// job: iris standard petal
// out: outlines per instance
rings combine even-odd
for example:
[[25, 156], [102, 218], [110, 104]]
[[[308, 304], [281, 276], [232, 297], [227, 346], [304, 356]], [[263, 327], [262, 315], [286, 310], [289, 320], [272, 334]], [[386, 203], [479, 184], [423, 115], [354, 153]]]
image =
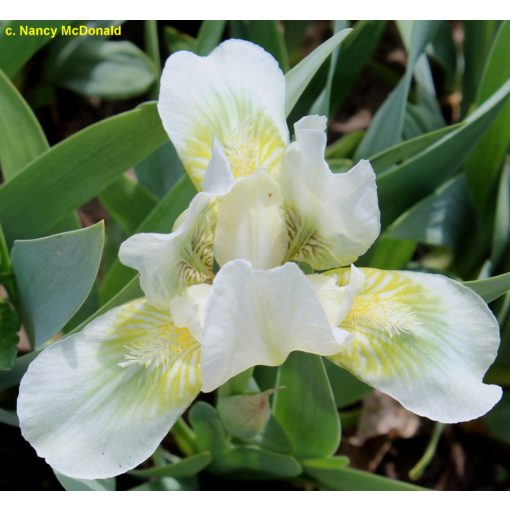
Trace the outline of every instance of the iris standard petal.
[[171, 427], [200, 391], [200, 347], [187, 330], [178, 328], [171, 322], [169, 314], [153, 308], [144, 300], [138, 300], [114, 309], [96, 319], [80, 332], [45, 349], [31, 364], [21, 382], [18, 403], [18, 413], [22, 434], [53, 468], [70, 477], [90, 479], [111, 477], [135, 467], [151, 455]]
[[341, 342], [347, 333], [342, 336], [334, 333], [309, 281], [297, 266], [291, 263], [269, 270], [255, 270], [248, 261], [235, 260], [222, 267], [215, 279], [206, 305], [203, 331], [200, 339], [202, 354], [202, 378], [204, 391], [212, 391], [235, 375], [255, 365], [276, 366], [282, 364], [290, 352], [297, 350], [323, 355], [329, 355], [339, 351]]
[[287, 248], [287, 232], [283, 212], [281, 208], [282, 198], [278, 183], [265, 172], [259, 171], [252, 175], [237, 180], [228, 194], [218, 200], [217, 226], [215, 231], [214, 252], [217, 263], [221, 266], [234, 259], [243, 259], [251, 262], [255, 269], [269, 269], [278, 265], [282, 262]]
[[[361, 269], [365, 277], [364, 287], [355, 298], [352, 307], [340, 326], [352, 333], [350, 341], [346, 342], [332, 360], [372, 386], [390, 395], [411, 411], [439, 422], [448, 423], [471, 420], [488, 412], [501, 398], [501, 387], [482, 383], [484, 375], [496, 356], [500, 340], [498, 322], [480, 297], [465, 286], [441, 275], [402, 271], [384, 271], [373, 269]], [[339, 269], [326, 274], [336, 274], [340, 285], [349, 281], [351, 269]]]
[[164, 126], [181, 159], [186, 170], [197, 187], [201, 189], [205, 170], [210, 159], [213, 140], [217, 140], [224, 148], [235, 177], [250, 174], [257, 168], [262, 167], [272, 171], [279, 167], [283, 151], [288, 142], [288, 131], [284, 112], [285, 94], [285, 78], [276, 61], [271, 55], [258, 46], [242, 40], [230, 40], [220, 44], [208, 57], [201, 57], [186, 51], [177, 52], [169, 57], [162, 73], [158, 109]]
[[326, 117], [310, 116], [302, 119], [295, 124], [296, 139], [285, 152], [280, 180], [289, 237], [289, 244], [286, 259], [306, 262], [315, 269], [327, 269], [351, 264], [370, 247], [380, 233], [380, 218], [374, 172], [369, 162], [362, 160], [348, 172], [337, 174], [332, 173], [324, 158], [326, 143]]

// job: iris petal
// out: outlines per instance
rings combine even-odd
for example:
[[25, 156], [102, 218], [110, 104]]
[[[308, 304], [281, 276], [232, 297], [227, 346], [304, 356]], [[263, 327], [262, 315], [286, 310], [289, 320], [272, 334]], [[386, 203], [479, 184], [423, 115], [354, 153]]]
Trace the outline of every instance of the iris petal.
[[[443, 423], [450, 423], [474, 419], [484, 414], [498, 402], [501, 396], [501, 387], [482, 383], [484, 374], [495, 359], [500, 341], [498, 323], [483, 300], [467, 287], [444, 276], [404, 271], [384, 271], [373, 269], [361, 269], [365, 277], [364, 287], [354, 299], [353, 306], [340, 325], [351, 333], [351, 339], [342, 346], [340, 352], [331, 359], [370, 385], [390, 395], [411, 411]], [[350, 269], [340, 269], [326, 274], [337, 274], [339, 284], [344, 284], [350, 280]]]
[[85, 329], [45, 349], [32, 363], [21, 382], [18, 403], [18, 412], [22, 434], [53, 468], [70, 477], [90, 479], [111, 477], [135, 467], [151, 455], [171, 427], [200, 391], [200, 347], [188, 330], [179, 328], [172, 323], [169, 314], [152, 307], [142, 299], [113, 309], [90, 323]]
[[284, 206], [289, 236], [289, 244], [286, 259], [306, 262], [315, 269], [322, 270], [351, 264], [370, 247], [380, 233], [380, 218], [374, 172], [369, 162], [362, 160], [348, 172], [341, 174], [332, 173], [324, 158], [326, 143], [326, 117], [308, 116], [295, 123], [296, 139], [288, 148], [284, 156], [282, 171], [279, 178], [284, 199]]
[[283, 151], [288, 142], [288, 131], [284, 114], [285, 92], [285, 78], [276, 61], [271, 55], [258, 46], [242, 40], [230, 40], [221, 44], [206, 58], [184, 51], [175, 53], [168, 59], [162, 75], [158, 108], [163, 124], [181, 159], [186, 170], [197, 187], [201, 189], [205, 170], [211, 157], [211, 148], [214, 138], [223, 146], [231, 165], [234, 176], [248, 175], [261, 166], [273, 172], [280, 166]]
[[310, 282], [295, 264], [291, 263], [269, 270], [255, 270], [250, 263], [238, 259], [223, 266], [216, 277], [206, 305], [203, 331], [201, 337], [203, 391], [211, 391], [218, 387], [236, 374], [256, 365], [276, 366], [282, 364], [290, 352], [297, 350], [323, 355], [329, 355], [339, 351], [340, 345], [347, 333], [334, 332]]

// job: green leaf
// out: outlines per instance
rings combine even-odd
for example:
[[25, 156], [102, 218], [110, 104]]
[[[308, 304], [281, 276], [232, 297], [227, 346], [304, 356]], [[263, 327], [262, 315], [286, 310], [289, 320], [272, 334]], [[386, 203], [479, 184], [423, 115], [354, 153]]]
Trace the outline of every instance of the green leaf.
[[297, 460], [290, 456], [266, 450], [253, 446], [237, 446], [219, 457], [214, 464], [214, 472], [218, 474], [229, 474], [229, 478], [237, 478], [260, 479], [274, 478], [278, 479], [293, 478], [300, 475], [303, 472], [301, 466]]
[[150, 191], [155, 197], [163, 198], [166, 194], [185, 173], [174, 146], [169, 142], [156, 149], [151, 155], [141, 161], [136, 165], [135, 170], [138, 182]]
[[0, 408], [0, 423], [2, 423], [15, 427], [19, 427], [19, 420], [15, 412], [11, 411], [8, 411]]
[[325, 358], [324, 363], [334, 396], [337, 408], [341, 408], [350, 405], [360, 400], [373, 390], [344, 369], [334, 364]]
[[[425, 50], [417, 60], [413, 73], [416, 83], [416, 88], [414, 102], [406, 105], [406, 120], [411, 116], [418, 127], [420, 134], [434, 130], [444, 126], [445, 124], [437, 96], [430, 67]], [[407, 51], [411, 51], [411, 43], [415, 21], [404, 20], [396, 22]], [[434, 35], [436, 34], [441, 22], [435, 23]], [[404, 126], [404, 136], [406, 136], [405, 125]]]
[[144, 221], [146, 217], [158, 203], [157, 198], [136, 181], [126, 176], [122, 176], [115, 181], [102, 192], [99, 196], [101, 201], [108, 211], [111, 217], [121, 226], [125, 233], [129, 235], [134, 232], [139, 225]]
[[401, 139], [404, 122], [404, 118], [407, 99], [415, 67], [419, 57], [424, 51], [426, 46], [433, 37], [438, 27], [438, 21], [417, 20], [412, 22], [409, 46], [409, 56], [405, 73], [396, 87], [376, 113], [356, 153], [356, 159], [366, 158], [398, 143]]
[[81, 37], [79, 44], [70, 45], [67, 41], [61, 45], [60, 51], [49, 61], [46, 73], [50, 80], [57, 85], [86, 96], [92, 96], [107, 99], [124, 99], [137, 96], [147, 91], [156, 80], [156, 67], [149, 57], [136, 46], [128, 41], [112, 41], [89, 37], [85, 38]]
[[[178, 182], [158, 204], [144, 221], [137, 227], [136, 232], [149, 232], [166, 233], [170, 232], [175, 221], [180, 214], [185, 210], [196, 191], [189, 178], [185, 175]], [[117, 260], [113, 265], [105, 277], [99, 291], [100, 301], [103, 303], [107, 301], [119, 291], [131, 280], [136, 273], [131, 269], [124, 266]]]
[[461, 175], [452, 179], [440, 187], [433, 193], [408, 210], [395, 221], [387, 230], [385, 235], [392, 238], [413, 240], [431, 245], [447, 247], [454, 250], [462, 240], [473, 229], [476, 219], [471, 201], [468, 193], [465, 176]]
[[394, 270], [405, 269], [410, 260], [411, 260], [416, 248], [416, 242], [409, 240], [392, 239], [383, 234], [364, 256], [361, 263], [365, 264], [364, 260], [368, 257], [369, 261], [368, 265], [379, 269], [390, 270]]
[[311, 470], [315, 469], [320, 470], [335, 470], [344, 468], [349, 466], [349, 458], [345, 456], [331, 456], [333, 457], [317, 458], [311, 459], [307, 459], [302, 462], [303, 467], [307, 470]]
[[510, 239], [510, 159], [504, 167], [501, 177], [496, 207], [492, 244], [492, 249], [491, 260], [493, 267], [497, 266], [509, 245]]
[[481, 77], [488, 58], [489, 51], [494, 37], [497, 21], [491, 20], [469, 20], [463, 22], [464, 28], [464, 66], [462, 96], [462, 114], [465, 115], [470, 109], [477, 96]]
[[218, 395], [220, 398], [235, 395], [242, 395], [250, 393], [255, 393], [259, 391], [259, 388], [253, 376], [254, 371], [254, 367], [252, 367], [232, 377], [219, 388]]
[[297, 63], [303, 58], [305, 41], [310, 25], [312, 22], [308, 20], [287, 20], [282, 21], [284, 28], [284, 38], [286, 47], [288, 52], [291, 65], [295, 65]]
[[447, 135], [454, 132], [460, 128], [463, 124], [454, 124], [416, 137], [396, 145], [377, 154], [369, 159], [376, 173], [383, 173], [393, 169], [398, 165], [402, 164], [407, 160], [417, 155], [424, 150]]
[[214, 407], [202, 401], [198, 401], [192, 407], [189, 414], [189, 420], [196, 435], [197, 445], [200, 452], [210, 452], [214, 460], [231, 448], [229, 440], [221, 421], [218, 413]]
[[315, 479], [325, 488], [330, 490], [355, 491], [396, 491], [425, 490], [421, 487], [348, 467], [346, 465], [343, 457], [331, 459], [318, 459], [308, 460], [303, 463], [305, 473]]
[[246, 440], [250, 440], [260, 433], [266, 424], [270, 416], [269, 396], [273, 393], [272, 389], [261, 393], [221, 397], [218, 402], [217, 408], [221, 419], [227, 431], [233, 436]]
[[129, 471], [128, 474], [136, 477], [149, 478], [153, 477], [157, 478], [166, 477], [189, 477], [197, 474], [210, 464], [212, 458], [210, 452], [204, 452], [185, 458], [176, 462], [157, 467], [145, 469], [138, 469]]
[[[474, 150], [470, 155], [466, 164], [466, 171], [470, 190], [475, 200], [475, 204], [482, 210], [488, 205], [492, 205], [496, 189], [500, 176], [506, 154], [510, 145], [510, 100], [506, 104], [492, 124], [486, 131]], [[480, 82], [476, 103], [478, 105], [489, 98], [500, 87], [510, 81], [510, 21], [503, 21], [488, 55]]]
[[335, 34], [322, 44], [306, 57], [298, 64], [286, 73], [286, 99], [285, 110], [287, 117], [296, 104], [302, 94], [323, 63], [352, 30], [349, 28]]
[[510, 290], [510, 271], [501, 275], [479, 280], [463, 282], [466, 286], [470, 288], [482, 297], [486, 303], [490, 303]]
[[38, 352], [34, 351], [17, 358], [12, 366], [11, 370], [7, 371], [0, 371], [0, 390], [7, 389], [18, 385], [27, 369], [29, 365], [35, 358], [38, 354]]
[[415, 156], [394, 168], [378, 175], [377, 182], [382, 224], [386, 226], [417, 201], [433, 191], [457, 170], [497, 115], [510, 93], [510, 79], [462, 123], [461, 127], [443, 137]]
[[436, 62], [442, 66], [446, 73], [447, 79], [452, 82], [455, 76], [457, 67], [457, 51], [453, 35], [453, 31], [448, 21], [441, 21], [435, 36], [427, 49], [428, 53]]
[[181, 479], [179, 480], [169, 477], [165, 477], [151, 481], [150, 481], [129, 489], [131, 491], [198, 491], [198, 484], [194, 478]]
[[274, 416], [270, 415], [268, 422], [258, 442], [262, 448], [286, 454], [291, 454], [293, 450], [293, 446], [283, 429]]
[[0, 187], [0, 223], [3, 225], [7, 241], [44, 235], [51, 226], [98, 194], [126, 170], [151, 153], [168, 139], [163, 129], [154, 103], [150, 103], [129, 112], [108, 118], [81, 131], [55, 146], [24, 168], [22, 172]]
[[[0, 162], [5, 182], [16, 176], [27, 165], [33, 160], [48, 150], [49, 146], [43, 131], [36, 117], [24, 99], [4, 73], [0, 69], [0, 102], [2, 106], [0, 117]], [[79, 228], [80, 224], [74, 212], [62, 219], [62, 223], [54, 225], [54, 227], [72, 229]]]
[[140, 298], [144, 295], [139, 284], [139, 277], [135, 276], [117, 293], [95, 312], [68, 334], [73, 334], [81, 330], [89, 323], [96, 318], [102, 315], [107, 311], [117, 306], [119, 306], [132, 300]]
[[205, 402], [199, 401], [190, 409], [189, 419], [196, 437], [198, 449], [202, 452], [210, 452], [212, 456], [212, 462], [209, 469], [215, 473], [234, 473], [238, 476], [242, 476], [246, 473], [261, 473], [281, 478], [297, 476], [301, 471], [299, 463], [291, 457], [277, 453], [266, 451], [255, 446], [233, 447], [229, 440], [218, 413], [215, 408]]
[[[13, 21], [8, 21], [4, 23], [0, 32], [0, 67], [10, 79], [15, 76], [38, 50], [51, 40], [51, 35], [20, 36], [20, 27], [23, 26], [34, 29], [35, 28], [47, 29], [58, 28], [64, 23], [69, 23], [69, 21], [65, 21], [54, 20], [48, 21], [26, 20], [17, 20]], [[11, 29], [16, 35], [7, 36], [7, 29]]]
[[[325, 87], [316, 99], [310, 110], [310, 114], [324, 115], [329, 116], [330, 112], [331, 96], [334, 76], [337, 65], [340, 49], [338, 46], [333, 52], [331, 58]], [[333, 22], [333, 32], [337, 33], [346, 28], [347, 28], [347, 21], [341, 20], [337, 20]]]
[[202, 22], [197, 38], [196, 48], [195, 50], [198, 55], [207, 55], [220, 43], [225, 27], [226, 21], [222, 20], [206, 20]]
[[37, 346], [41, 345], [63, 327], [82, 305], [91, 289], [99, 268], [104, 240], [104, 224], [101, 222], [90, 227], [35, 240], [15, 241], [12, 253], [12, 265], [16, 278], [21, 302], [23, 323], [32, 342]]
[[0, 102], [2, 106], [0, 117], [0, 162], [4, 179], [8, 180], [15, 176], [24, 166], [49, 148], [44, 134], [34, 114], [24, 99], [4, 73], [0, 69]]
[[271, 20], [253, 20], [248, 22], [246, 29], [247, 37], [250, 41], [256, 43], [274, 56], [283, 71], [287, 72], [289, 68], [289, 62], [282, 29], [279, 22]]
[[20, 327], [20, 323], [15, 310], [7, 303], [0, 301], [0, 370], [9, 370], [15, 362], [17, 353], [17, 347], [19, 340], [17, 333]]
[[484, 421], [492, 435], [498, 439], [510, 444], [510, 393], [505, 392], [501, 400], [491, 412], [484, 417]]
[[351, 157], [356, 148], [363, 137], [363, 131], [353, 131], [345, 134], [335, 142], [327, 146], [325, 155], [326, 159], [330, 159], [347, 158]]
[[58, 472], [54, 471], [55, 476], [66, 491], [116, 491], [116, 482], [115, 478], [111, 478], [96, 480], [87, 480], [68, 477]]
[[223, 20], [206, 20], [202, 22], [197, 38], [194, 38], [171, 27], [167, 26], [164, 29], [164, 34], [166, 45], [169, 51], [173, 53], [177, 51], [191, 51], [203, 56], [208, 54], [220, 43], [225, 27], [226, 22]]
[[163, 34], [164, 35], [165, 45], [168, 51], [172, 53], [178, 51], [190, 51], [195, 52], [197, 45], [197, 40], [187, 34], [181, 32], [174, 28], [175, 27], [165, 26]]
[[[153, 63], [155, 67], [155, 72], [158, 77], [161, 73], [161, 58], [159, 46], [159, 39], [157, 21], [153, 20], [144, 20], [144, 39], [146, 52], [149, 57]], [[158, 90], [154, 90], [156, 97]], [[157, 88], [159, 89], [159, 84]]]
[[326, 456], [335, 452], [340, 441], [340, 422], [334, 398], [321, 357], [299, 352], [292, 352], [286, 362], [279, 368], [276, 387], [281, 388], [274, 397], [273, 414], [293, 446], [293, 453], [299, 458]]
[[385, 21], [364, 20], [356, 22], [352, 34], [343, 42], [337, 63], [332, 84], [332, 92], [330, 100], [330, 112], [333, 114], [337, 111], [347, 98], [362, 71], [366, 66], [375, 50], [382, 35], [387, 22]]
[[353, 165], [352, 160], [348, 159], [331, 159], [327, 161], [331, 171], [335, 173], [342, 173], [352, 168]]

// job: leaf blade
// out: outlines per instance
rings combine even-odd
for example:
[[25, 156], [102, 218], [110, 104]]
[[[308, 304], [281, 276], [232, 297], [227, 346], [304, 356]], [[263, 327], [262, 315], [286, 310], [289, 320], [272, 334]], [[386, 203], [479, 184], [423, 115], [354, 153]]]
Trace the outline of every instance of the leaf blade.
[[463, 284], [470, 288], [478, 294], [488, 303], [492, 302], [510, 290], [510, 271], [501, 275], [495, 276], [485, 279], [463, 282]]
[[[0, 221], [4, 227], [7, 240], [11, 242], [15, 239], [31, 238], [46, 234], [48, 229], [67, 214], [85, 203], [99, 193], [131, 166], [152, 152], [167, 140], [154, 104], [150, 103], [129, 112], [115, 116], [88, 127], [60, 143], [33, 161], [11, 180], [0, 187]], [[18, 214], [19, 209], [25, 211], [23, 215]], [[140, 130], [140, 125], [144, 125], [144, 129]], [[90, 147], [94, 147], [95, 151], [90, 151]]]
[[104, 240], [104, 226], [101, 222], [87, 228], [34, 240], [16, 241], [12, 253], [12, 265], [16, 277], [21, 303], [23, 323], [33, 343], [38, 347], [60, 330], [76, 312], [84, 302], [91, 289], [99, 268]]
[[299, 352], [295, 352], [290, 354], [286, 362], [279, 368], [276, 387], [286, 387], [276, 393], [273, 405], [273, 415], [282, 428], [293, 446], [293, 453], [299, 458], [326, 456], [335, 452], [340, 441], [340, 423], [333, 394], [322, 361], [320, 357]]
[[309, 55], [289, 71], [285, 74], [286, 82], [286, 101], [285, 108], [286, 116], [288, 116], [311, 80], [323, 63], [340, 43], [347, 37], [352, 30], [346, 29], [335, 34], [317, 48]]

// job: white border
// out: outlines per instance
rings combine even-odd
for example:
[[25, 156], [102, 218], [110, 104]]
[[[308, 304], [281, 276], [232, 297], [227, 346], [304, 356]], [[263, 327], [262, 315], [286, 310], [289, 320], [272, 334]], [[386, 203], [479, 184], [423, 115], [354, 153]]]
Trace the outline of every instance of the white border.
[[238, 491], [232, 492], [218, 492], [7, 492], [2, 494], [2, 504], [7, 508], [49, 508], [53, 510], [69, 510], [69, 504], [75, 510], [90, 510], [92, 504], [95, 510], [108, 510], [122, 506], [122, 510], [140, 510], [140, 508], [164, 508], [193, 510], [202, 508], [228, 510], [251, 510], [289, 508], [293, 510], [309, 510], [311, 505], [325, 509], [355, 509], [359, 510], [385, 508], [393, 510], [409, 510], [410, 506], [415, 510], [445, 509], [498, 504], [506, 502], [505, 492], [347, 492], [307, 491], [267, 492], [260, 491], [247, 493]]
[[295, 0], [249, 0], [245, 1], [225, 0], [145, 0], [138, 2], [128, 2], [124, 0], [88, 0], [84, 2], [65, 2], [53, 0], [20, 0], [18, 1], [4, 1], [2, 7], [2, 16], [6, 19], [170, 19], [178, 20], [209, 19], [347, 19], [351, 20], [368, 19], [508, 19], [510, 15], [510, 3], [503, 0], [485, 0], [481, 2], [430, 0], [419, 2], [412, 2], [408, 0], [318, 0], [302, 2]]

